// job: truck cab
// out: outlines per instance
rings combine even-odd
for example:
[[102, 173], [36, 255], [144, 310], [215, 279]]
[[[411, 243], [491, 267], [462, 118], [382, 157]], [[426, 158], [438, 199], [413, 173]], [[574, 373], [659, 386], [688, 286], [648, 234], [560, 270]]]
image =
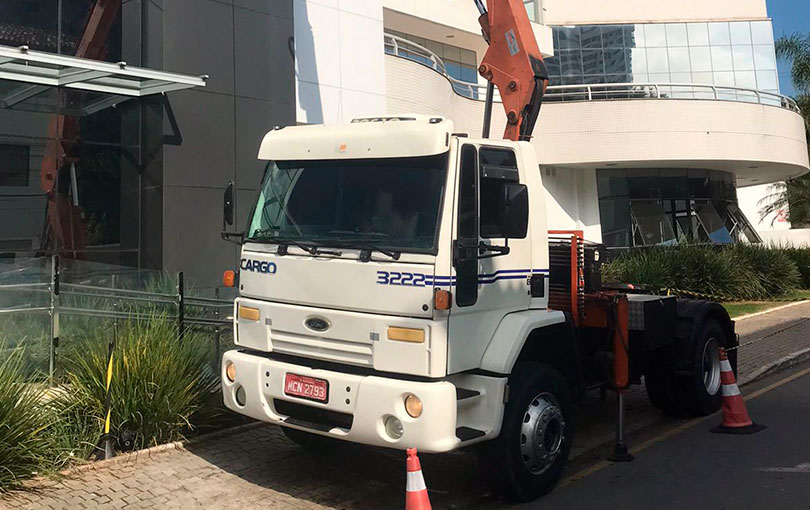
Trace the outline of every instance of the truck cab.
[[[508, 495], [527, 500], [551, 490], [562, 473], [573, 439], [572, 406], [576, 393], [608, 383], [610, 362], [632, 356], [627, 383], [652, 375], [659, 407], [687, 401], [672, 388], [694, 384], [676, 380], [699, 362], [692, 351], [708, 344], [695, 339], [703, 329], [691, 316], [718, 317], [708, 358], [711, 371], [717, 347], [732, 345], [734, 337], [727, 314], [696, 304], [684, 319], [685, 340], [678, 340], [671, 330], [662, 335], [644, 335], [645, 324], [628, 331], [620, 348], [605, 341], [607, 326], [590, 327], [582, 320], [586, 303], [549, 307], [550, 300], [565, 304], [584, 292], [583, 245], [555, 243], [547, 225], [546, 196], [534, 148], [529, 142], [477, 139], [454, 131], [453, 121], [437, 116], [404, 115], [359, 118], [346, 125], [285, 127], [271, 130], [260, 144], [259, 159], [268, 161], [258, 196], [243, 234], [238, 281], [239, 295], [234, 304], [235, 349], [223, 354], [222, 369], [224, 404], [233, 411], [282, 426], [286, 435], [304, 445], [325, 437], [396, 449], [417, 448], [425, 452], [445, 452], [483, 442], [485, 463]], [[676, 305], [667, 298], [630, 299], [630, 307], [647, 319], [647, 325], [671, 324], [677, 329]], [[676, 365], [678, 351], [691, 365]], [[694, 368], [694, 381], [706, 374]], [[705, 410], [720, 405], [713, 399]], [[564, 260], [549, 260], [562, 252]]]
[[[547, 310], [547, 286], [548, 262], [544, 194], [533, 147], [527, 142], [476, 140], [454, 133], [452, 120], [413, 115], [390, 118], [361, 118], [346, 126], [300, 126], [270, 131], [261, 145], [260, 158], [268, 161], [259, 197], [251, 213], [240, 260], [239, 297], [235, 303], [235, 343], [239, 350], [227, 353], [224, 361], [235, 365], [236, 381], [226, 381], [225, 402], [230, 409], [260, 419], [335, 437], [382, 446], [415, 447], [428, 452], [441, 452], [498, 435], [510, 355], [494, 337], [498, 327], [519, 328], [529, 319], [546, 323], [564, 322], [564, 314]], [[488, 406], [468, 405], [458, 396], [496, 396]], [[419, 403], [418, 416], [408, 414], [407, 398]], [[297, 385], [313, 394], [295, 395]], [[237, 390], [244, 393], [240, 406]]]

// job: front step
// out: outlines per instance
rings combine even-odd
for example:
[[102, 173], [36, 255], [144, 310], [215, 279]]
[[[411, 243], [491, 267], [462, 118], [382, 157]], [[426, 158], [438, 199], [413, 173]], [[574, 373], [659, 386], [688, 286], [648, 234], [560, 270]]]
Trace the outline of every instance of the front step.
[[457, 401], [466, 399], [476, 397], [480, 395], [480, 391], [466, 389], [464, 388], [456, 387], [456, 393]]
[[458, 438], [463, 442], [467, 441], [481, 437], [485, 435], [484, 431], [464, 426], [457, 428], [455, 433]]

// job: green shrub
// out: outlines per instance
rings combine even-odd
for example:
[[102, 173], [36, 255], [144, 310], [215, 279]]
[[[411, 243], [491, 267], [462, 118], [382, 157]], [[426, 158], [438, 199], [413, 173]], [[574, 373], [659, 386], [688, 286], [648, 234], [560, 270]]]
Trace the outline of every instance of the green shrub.
[[[210, 342], [204, 342], [193, 332], [189, 332], [181, 343], [177, 338], [175, 322], [160, 315], [153, 315], [147, 320], [126, 322], [119, 326], [113, 359], [111, 432], [116, 436], [125, 431], [134, 434], [135, 447], [139, 448], [181, 439], [186, 433], [198, 427], [213, 426], [222, 411], [218, 374], [210, 367]], [[108, 346], [112, 331], [91, 330], [88, 335], [76, 339], [77, 348], [67, 361], [69, 391], [60, 404], [73, 410], [76, 431], [93, 426], [99, 434], [103, 424]]]
[[697, 293], [710, 295], [725, 300], [749, 300], [766, 299], [781, 296], [797, 288], [801, 280], [797, 266], [784, 250], [755, 245], [737, 244], [723, 247], [706, 245], [682, 245], [671, 247], [655, 247], [635, 250], [622, 254], [603, 267], [603, 278], [606, 282], [629, 283], [648, 285], [654, 291], [664, 292], [668, 289], [680, 290], [682, 294]]
[[801, 287], [804, 289], [810, 289], [810, 247], [786, 247], [781, 248], [784, 252], [796, 265], [801, 276]]
[[749, 267], [753, 275], [763, 288], [764, 293], [760, 296], [753, 297], [779, 297], [800, 287], [801, 276], [796, 265], [783, 249], [757, 244], [745, 244], [739, 243], [724, 249], [731, 252], [734, 257], [740, 260], [740, 265]]
[[50, 444], [45, 431], [50, 424], [50, 414], [44, 411], [40, 404], [42, 393], [25, 379], [23, 368], [23, 351], [19, 349], [7, 351], [0, 344], [0, 352], [4, 352], [4, 358], [0, 360], [0, 492], [18, 486], [25, 479], [34, 476], [45, 462], [51, 451]]

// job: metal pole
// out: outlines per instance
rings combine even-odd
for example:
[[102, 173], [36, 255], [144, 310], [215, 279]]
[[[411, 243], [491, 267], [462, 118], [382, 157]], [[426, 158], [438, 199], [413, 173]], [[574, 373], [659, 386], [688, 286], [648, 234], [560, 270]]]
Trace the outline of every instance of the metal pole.
[[53, 387], [55, 375], [57, 349], [59, 344], [60, 326], [59, 322], [60, 316], [60, 260], [58, 254], [52, 255], [51, 274], [51, 282], [50, 289], [51, 293], [50, 310], [51, 321], [50, 326], [49, 368], [49, 384]]
[[629, 462], [634, 460], [634, 456], [629, 453], [626, 441], [625, 401], [625, 392], [622, 390], [617, 390], [617, 418], [616, 441], [613, 452], [608, 460], [615, 462]]
[[492, 82], [488, 82], [487, 86], [486, 95], [484, 115], [482, 137], [486, 139], [490, 137], [490, 128], [491, 124], [492, 110], [494, 98], [494, 86]]
[[185, 332], [184, 313], [184, 302], [185, 304], [184, 296], [184, 273], [180, 270], [177, 277], [178, 303], [177, 301], [178, 313], [178, 339], [182, 340]]
[[[220, 357], [221, 326], [218, 324], [215, 329], [214, 342], [214, 357], [213, 368], [215, 374], [219, 371]], [[215, 317], [218, 321], [220, 317], [219, 307], [214, 308]], [[219, 300], [219, 288], [215, 288], [215, 298]]]

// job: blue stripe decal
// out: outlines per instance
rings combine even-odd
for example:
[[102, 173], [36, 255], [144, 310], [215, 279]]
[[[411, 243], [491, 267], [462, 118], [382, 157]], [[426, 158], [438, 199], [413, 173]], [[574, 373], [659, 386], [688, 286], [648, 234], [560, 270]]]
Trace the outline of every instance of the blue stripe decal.
[[[414, 287], [452, 287], [456, 285], [456, 276], [429, 275], [420, 273], [377, 271], [377, 283], [381, 285], [409, 286]], [[481, 285], [489, 284], [504, 280], [513, 280], [526, 279], [533, 275], [548, 275], [549, 269], [504, 269], [487, 274], [481, 274], [477, 275], [477, 283]]]

